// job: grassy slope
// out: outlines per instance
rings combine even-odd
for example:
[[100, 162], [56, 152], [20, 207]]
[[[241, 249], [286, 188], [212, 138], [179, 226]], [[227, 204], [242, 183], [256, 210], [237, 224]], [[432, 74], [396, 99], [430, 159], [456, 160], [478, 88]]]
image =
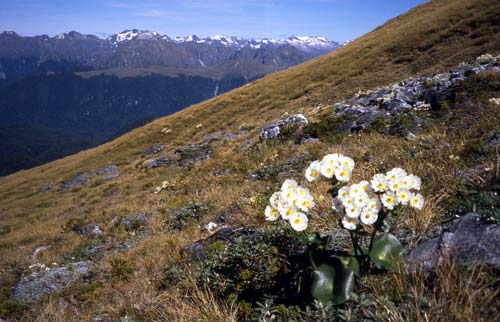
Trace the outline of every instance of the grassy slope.
[[[161, 223], [169, 209], [181, 206], [192, 200], [209, 202], [218, 212], [237, 202], [243, 214], [233, 223], [248, 224], [259, 222], [254, 212], [260, 208], [240, 198], [256, 195], [265, 195], [277, 182], [255, 182], [248, 179], [247, 172], [257, 170], [262, 164], [279, 163], [295, 155], [309, 156], [339, 149], [350, 155], [361, 156], [373, 149], [385, 152], [377, 159], [388, 167], [398, 163], [427, 178], [429, 200], [439, 200], [454, 193], [461, 182], [450, 178], [448, 154], [460, 155], [463, 147], [458, 144], [438, 154], [397, 138], [389, 138], [374, 134], [361, 137], [346, 137], [339, 144], [306, 146], [293, 150], [287, 145], [274, 147], [260, 146], [250, 152], [238, 152], [237, 147], [246, 137], [241, 137], [215, 150], [214, 158], [190, 169], [170, 168], [147, 171], [141, 169], [140, 153], [153, 144], [164, 143], [169, 151], [201, 140], [204, 135], [217, 131], [235, 132], [241, 128], [250, 129], [249, 139], [257, 140], [258, 127], [287, 113], [303, 112], [309, 119], [317, 119], [331, 111], [331, 104], [335, 100], [375, 86], [381, 86], [417, 74], [442, 70], [487, 52], [499, 53], [500, 47], [499, 27], [500, 4], [496, 1], [432, 1], [389, 21], [384, 25], [328, 55], [272, 75], [224, 95], [188, 108], [174, 115], [157, 120], [102, 146], [29, 170], [20, 172], [0, 179], [0, 266], [27, 268], [29, 255], [37, 245], [53, 245], [40, 261], [61, 261], [64, 254], [70, 252], [83, 241], [73, 233], [62, 232], [61, 225], [71, 218], [86, 218], [103, 226], [107, 233], [106, 238], [121, 238], [108, 229], [110, 221], [116, 216], [123, 216], [136, 211], [147, 211], [153, 214], [150, 236], [124, 256], [134, 260], [137, 272], [135, 282], [125, 285], [105, 281], [108, 290], [101, 296], [120, 310], [128, 311], [130, 303], [145, 301], [146, 294], [154, 298], [158, 296], [146, 282], [157, 278], [164, 266], [176, 259], [178, 248], [185, 242], [198, 238], [202, 233], [193, 226], [180, 233], [167, 231]], [[39, 193], [40, 187], [47, 182], [56, 183], [79, 172], [93, 170], [108, 163], [116, 163], [120, 169], [121, 177], [109, 182], [92, 182], [75, 191]], [[480, 119], [485, 129], [495, 127], [495, 118], [472, 118], [463, 121], [463, 129], [470, 129], [451, 139], [447, 138], [450, 129], [443, 125], [424, 134], [430, 142], [467, 142], [481, 135], [474, 132], [473, 123]], [[439, 219], [439, 207], [432, 201], [420, 218], [410, 214], [399, 223], [408, 229], [420, 232], [425, 231]], [[175, 186], [171, 191], [159, 196], [151, 194], [153, 187], [166, 178]], [[5, 269], [0, 276], [0, 283], [8, 289], [19, 276]], [[413, 164], [407, 154], [408, 149], [423, 149], [417, 154], [420, 165]], [[88, 310], [109, 310], [107, 306], [97, 301]], [[213, 169], [232, 169], [229, 175], [214, 175]], [[359, 162], [360, 169], [373, 169], [373, 163]], [[445, 189], [438, 184], [444, 177], [451, 185]], [[125, 296], [119, 295], [125, 290], [137, 290]], [[171, 129], [170, 134], [160, 133], [163, 128]], [[452, 164], [458, 169], [466, 164]], [[321, 227], [329, 223], [318, 222]]]

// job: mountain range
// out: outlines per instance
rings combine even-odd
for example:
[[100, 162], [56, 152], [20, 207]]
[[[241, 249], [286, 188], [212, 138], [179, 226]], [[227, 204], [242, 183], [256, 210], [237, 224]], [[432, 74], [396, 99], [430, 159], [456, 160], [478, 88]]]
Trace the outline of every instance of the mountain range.
[[267, 39], [248, 39], [218, 36], [199, 38], [195, 36], [171, 38], [155, 32], [132, 29], [115, 34], [105, 39], [72, 31], [51, 37], [45, 35], [30, 37], [23, 37], [11, 31], [0, 33], [0, 175], [36, 165], [103, 143], [126, 131], [159, 117], [173, 113], [185, 107], [236, 88], [272, 72], [282, 70], [338, 48], [340, 44], [330, 41], [323, 37], [299, 37], [293, 36], [283, 40]]

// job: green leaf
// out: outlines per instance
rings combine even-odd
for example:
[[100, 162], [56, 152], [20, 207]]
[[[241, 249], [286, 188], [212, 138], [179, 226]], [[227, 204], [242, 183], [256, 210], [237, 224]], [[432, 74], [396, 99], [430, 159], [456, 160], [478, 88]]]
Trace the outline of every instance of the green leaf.
[[333, 293], [335, 276], [335, 269], [331, 266], [326, 264], [322, 264], [313, 271], [313, 279], [311, 287], [311, 295], [323, 304], [326, 304], [332, 301], [333, 297]]
[[398, 239], [393, 235], [388, 233], [384, 233], [375, 239], [373, 243], [373, 246], [369, 254], [371, 260], [375, 263], [378, 268], [382, 268], [394, 271], [398, 270], [398, 263], [401, 259], [402, 251], [402, 246]]
[[356, 273], [359, 274], [359, 263], [354, 257], [332, 257], [333, 261], [333, 265], [321, 264], [317, 269], [313, 271], [313, 282], [311, 288], [311, 292], [312, 296], [323, 304], [332, 303], [337, 305], [345, 302], [350, 298], [350, 294], [353, 292]]
[[344, 261], [340, 260], [340, 267], [338, 267], [336, 271], [337, 273], [335, 277], [334, 287], [333, 298], [335, 304], [341, 304], [345, 302], [350, 298], [350, 294], [352, 293], [354, 289], [356, 270], [357, 270], [359, 276], [359, 263], [355, 258], [349, 257], [347, 265], [344, 265]]

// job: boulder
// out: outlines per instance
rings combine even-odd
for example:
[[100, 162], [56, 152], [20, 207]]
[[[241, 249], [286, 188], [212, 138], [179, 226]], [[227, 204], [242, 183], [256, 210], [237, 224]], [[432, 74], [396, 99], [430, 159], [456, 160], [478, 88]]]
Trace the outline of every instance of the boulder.
[[63, 181], [60, 185], [60, 190], [64, 191], [67, 190], [79, 187], [86, 183], [89, 179], [83, 173], [79, 173], [72, 177]]
[[20, 303], [33, 303], [39, 300], [43, 295], [58, 292], [70, 286], [80, 280], [84, 280], [90, 276], [92, 272], [96, 267], [94, 263], [90, 261], [83, 261], [81, 262], [72, 263], [64, 267], [50, 268], [32, 274], [21, 279], [21, 280], [16, 286], [13, 291], [13, 298]]
[[413, 272], [419, 268], [428, 271], [445, 262], [450, 262], [454, 264], [467, 266], [478, 264], [486, 264], [500, 267], [500, 247], [498, 247], [500, 240], [500, 225], [486, 222], [477, 214], [470, 213], [455, 220], [449, 229], [440, 236], [431, 239], [418, 245], [406, 257], [406, 266], [408, 271]]
[[261, 130], [259, 136], [260, 140], [265, 140], [275, 138], [280, 134], [280, 130], [285, 127], [296, 126], [302, 127], [308, 123], [307, 119], [301, 114], [296, 114], [276, 121], [272, 123], [265, 125]]

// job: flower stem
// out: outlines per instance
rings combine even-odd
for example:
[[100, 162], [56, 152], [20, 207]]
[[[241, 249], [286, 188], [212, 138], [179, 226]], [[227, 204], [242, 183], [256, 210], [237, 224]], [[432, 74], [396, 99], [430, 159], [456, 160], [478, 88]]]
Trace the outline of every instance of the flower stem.
[[309, 248], [308, 250], [308, 254], [309, 260], [313, 269], [316, 270], [317, 268], [317, 266], [315, 262], [314, 261], [311, 250]]

